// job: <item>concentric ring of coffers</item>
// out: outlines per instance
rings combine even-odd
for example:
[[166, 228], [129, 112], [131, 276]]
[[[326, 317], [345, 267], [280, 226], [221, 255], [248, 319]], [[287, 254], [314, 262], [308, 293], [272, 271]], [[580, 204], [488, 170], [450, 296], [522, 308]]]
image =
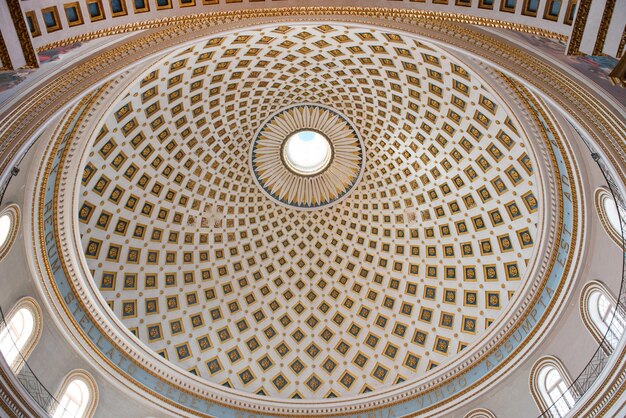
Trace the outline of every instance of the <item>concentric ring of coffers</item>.
[[281, 110], [267, 120], [263, 125], [251, 146], [250, 162], [255, 182], [272, 199], [289, 206], [302, 209], [318, 209], [335, 203], [344, 198], [355, 187], [363, 173], [365, 164], [365, 150], [361, 139], [355, 128], [346, 118], [330, 108], [313, 104], [299, 104]]
[[[538, 225], [539, 198], [533, 152], [519, 123], [488, 84], [458, 60], [434, 46], [408, 36], [370, 28], [311, 24], [255, 29], [209, 39], [165, 58], [119, 97], [87, 149], [79, 199], [78, 223], [85, 257], [96, 288], [128, 331], [162, 357], [211, 383], [275, 399], [300, 398], [319, 400], [388, 389], [409, 379], [414, 381], [470, 350], [524, 285], [527, 263], [532, 264]], [[366, 172], [355, 191], [332, 208], [307, 213], [276, 204], [256, 188], [245, 160], [251, 143], [232, 137], [237, 129], [254, 133], [272, 113], [293, 104], [288, 101], [321, 102], [349, 117], [363, 136], [368, 151]], [[308, 47], [329, 42], [328, 65], [310, 67]], [[330, 58], [344, 49], [356, 55], [337, 68]], [[367, 56], [356, 58], [367, 46], [383, 65], [365, 66]], [[274, 36], [286, 51], [256, 47]], [[196, 84], [208, 70], [208, 60], [215, 66], [203, 83]], [[405, 101], [397, 97], [410, 84]], [[289, 44], [288, 39], [301, 39], [302, 44]], [[247, 111], [232, 104], [245, 102]], [[293, 50], [303, 56], [293, 60]]]
[[[521, 284], [537, 232], [538, 204], [533, 164], [520, 128], [500, 98], [462, 63], [429, 45], [380, 31], [316, 25], [260, 29], [211, 39], [168, 57], [138, 80], [105, 118], [85, 168], [78, 215], [84, 251], [95, 282], [115, 313], [139, 338], [170, 361], [212, 382], [274, 397], [326, 398], [353, 395], [382, 388], [425, 374], [463, 350], [496, 320]], [[282, 142], [291, 132], [309, 127], [324, 133], [334, 142], [334, 164], [345, 142], [349, 173], [321, 190], [339, 194], [338, 186], [349, 188], [359, 174], [362, 152], [356, 131], [366, 137], [367, 163], [361, 182], [346, 199], [324, 211], [301, 212], [279, 205], [255, 184], [255, 173], [264, 187], [277, 182], [276, 176], [289, 174], [280, 158]], [[252, 169], [242, 161], [254, 146], [271, 150], [273, 165], [266, 168], [253, 151]], [[322, 199], [307, 201], [305, 193], [296, 208]], [[300, 195], [292, 194], [281, 202], [293, 203]], [[326, 106], [299, 106], [301, 100]], [[284, 106], [287, 97], [297, 104]]]

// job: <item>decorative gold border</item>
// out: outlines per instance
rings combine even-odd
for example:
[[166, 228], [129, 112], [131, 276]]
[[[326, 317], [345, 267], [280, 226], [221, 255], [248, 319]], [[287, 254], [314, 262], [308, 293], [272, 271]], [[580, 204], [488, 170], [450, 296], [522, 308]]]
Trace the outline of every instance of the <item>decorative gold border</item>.
[[35, 11], [29, 11], [25, 12], [25, 18], [30, 19], [33, 24], [35, 30], [31, 33], [31, 37], [36, 37], [41, 35], [41, 32], [38, 20], [37, 19]]
[[616, 54], [617, 59], [623, 58], [624, 49], [626, 45], [626, 26], [625, 26]]
[[[78, 2], [72, 2], [70, 3], [65, 3], [64, 2], [63, 7], [65, 14], [66, 19], [69, 27], [78, 26], [83, 24], [84, 22], [80, 5]], [[71, 8], [75, 8], [78, 20], [74, 22], [69, 21], [68, 10]]]
[[46, 29], [46, 33], [51, 33], [62, 29], [62, 24], [58, 11], [57, 6], [51, 6], [41, 10], [42, 15], [44, 15], [47, 13], [52, 13], [55, 19], [56, 25], [51, 27], [48, 27], [45, 21], [45, 15], [44, 17], [44, 26]]
[[576, 9], [575, 9], [578, 4], [578, 0], [569, 0], [567, 5], [566, 10], [563, 21], [564, 24], [567, 25], [571, 26], [574, 18], [575, 18], [575, 16], [571, 16], [572, 13], [575, 13]]
[[113, 11], [113, 5], [111, 1], [111, 0], [108, 1], [108, 2], [111, 13], [111, 16], [115, 18], [115, 17], [126, 16], [128, 13], [127, 5], [126, 4], [126, 0], [119, 0], [119, 2], [122, 8], [122, 11], [116, 12]]
[[[534, 96], [527, 88], [515, 83], [513, 79], [505, 76], [510, 86], [520, 90], [519, 95], [527, 95], [528, 100], [523, 100], [523, 104], [531, 114], [536, 124], [540, 124], [539, 115], [544, 119], [549, 129], [556, 138], [562, 138], [556, 144], [565, 157], [567, 155], [571, 156], [572, 152], [571, 148], [568, 143], [564, 140], [565, 136], [561, 129], [548, 115], [544, 105], [540, 103], [538, 98]], [[584, 222], [579, 224], [579, 219], [585, 219], [585, 210], [584, 205], [579, 208], [579, 215], [574, 209], [573, 218], [573, 231], [580, 230], [579, 235], [572, 235], [571, 247], [577, 247], [577, 242], [584, 242], [585, 230], [585, 226]], [[572, 205], [575, 210], [579, 206], [579, 201], [577, 195], [577, 185], [581, 184], [581, 177], [577, 167], [572, 167], [570, 162], [564, 158], [564, 163], [568, 172], [572, 175], [571, 181], [572, 201]], [[572, 286], [572, 282], [567, 283], [567, 289], [565, 289], [565, 283], [561, 281], [555, 293], [558, 295], [566, 295], [570, 293]], [[580, 259], [573, 260], [570, 252], [570, 256], [567, 260], [564, 266], [564, 271], [571, 268], [575, 271]], [[544, 339], [549, 330], [545, 325], [539, 332], [536, 339]], [[555, 305], [560, 296], [554, 296], [546, 312], [553, 312]], [[509, 367], [515, 367], [528, 358], [521, 358], [513, 362]], [[550, 141], [546, 133], [542, 129], [541, 133], [545, 141]], [[559, 213], [563, 213], [563, 203], [561, 199], [559, 202]], [[561, 189], [561, 179], [559, 177], [557, 189]], [[531, 104], [535, 107], [537, 114], [530, 108]], [[563, 225], [559, 225], [559, 236], [561, 227]], [[562, 298], [561, 308], [564, 304]], [[528, 381], [532, 384], [532, 378]], [[553, 160], [555, 156], [550, 156]], [[553, 264], [555, 259], [551, 259]], [[569, 152], [565, 152], [566, 148]], [[584, 198], [584, 194], [580, 197]]]
[[484, 0], [479, 0], [478, 4], [478, 8], [482, 9], [493, 10], [494, 4], [495, 4], [495, 0], [492, 0], [492, 4], [489, 4], [491, 5], [485, 3]]
[[515, 9], [517, 5], [517, 1], [516, 1], [514, 6], [512, 7], [510, 7], [506, 6], [506, 1], [508, 0], [501, 0], [500, 8], [499, 10], [500, 12], [509, 13], [515, 13]]
[[132, 3], [132, 5], [135, 13], [142, 13], [149, 12], [150, 10], [150, 5], [148, 0], [143, 0], [144, 2], [144, 7], [140, 8], [136, 7], [136, 4], [134, 0]]
[[1, 33], [0, 34], [0, 61], [1, 65], [0, 70], [13, 70], [13, 67], [10, 56], [3, 37]]
[[533, 17], [537, 17], [539, 10], [539, 5], [540, 7], [539, 0], [538, 1], [537, 6], [537, 10], [533, 12], [529, 10], [530, 4], [532, 0], [524, 0], [522, 10], [522, 15], [527, 16]]
[[[11, 16], [26, 62], [26, 66], [34, 68], [38, 67], [39, 65], [36, 54], [31, 41], [30, 32], [26, 24], [19, 1], [20, 0], [6, 0]], [[58, 12], [57, 17], [58, 19]]]
[[[87, 8], [87, 13], [89, 16], [91, 22], [94, 22], [99, 21], [105, 19], [105, 15], [103, 7], [102, 2], [101, 0], [87, 0], [86, 4]], [[97, 16], [92, 16], [89, 10], [89, 5], [91, 4], [93, 3], [97, 4], [98, 9], [101, 15]], [[39, 47], [37, 50], [38, 52], [42, 52], [42, 51]]]
[[[552, 21], [558, 21], [560, 13], [562, 12], [563, 8], [563, 1], [561, 0], [547, 0], [545, 6], [544, 10], [543, 19], [549, 20]], [[559, 12], [556, 16], [552, 15], [549, 13], [552, 6], [552, 4], [556, 1], [560, 1], [560, 5]]]
[[[576, 12], [575, 21], [572, 30], [567, 51], [567, 55], [573, 55], [578, 54], [585, 28], [592, 0], [579, 0], [578, 6], [578, 10]], [[569, 6], [568, 9], [569, 12]]]
[[[215, 18], [222, 18], [243, 19], [257, 17], [283, 16], [289, 14], [298, 9], [310, 15], [322, 15], [330, 13], [337, 15], [347, 15], [362, 14], [379, 17], [392, 17], [399, 14], [404, 14], [413, 19], [429, 19], [440, 22], [448, 22], [463, 23], [488, 27], [509, 29], [541, 36], [566, 42], [569, 36], [537, 27], [495, 19], [448, 12], [421, 10], [403, 10], [399, 12], [393, 9], [378, 7], [309, 7], [305, 8], [275, 8], [256, 10], [242, 10], [223, 12], [212, 12], [182, 16], [166, 17], [139, 22], [135, 22], [111, 27], [70, 37], [42, 45], [37, 48], [37, 53], [78, 42], [82, 42], [106, 36], [154, 28], [159, 28], [176, 24], [180, 25]], [[158, 10], [170, 7], [157, 7]]]

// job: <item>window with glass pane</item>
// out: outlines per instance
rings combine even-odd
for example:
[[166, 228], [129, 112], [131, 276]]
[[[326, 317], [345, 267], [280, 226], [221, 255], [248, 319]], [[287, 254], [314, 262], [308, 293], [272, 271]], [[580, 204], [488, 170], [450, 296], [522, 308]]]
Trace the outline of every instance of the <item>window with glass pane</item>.
[[603, 201], [604, 211], [606, 215], [611, 226], [618, 235], [622, 237], [622, 229], [620, 221], [620, 217], [626, 218], [626, 214], [624, 210], [619, 208], [618, 207], [615, 202], [612, 198], [607, 197]]
[[59, 405], [56, 410], [53, 418], [82, 418], [86, 416], [86, 411], [90, 401], [90, 394], [88, 386], [81, 378], [76, 378], [71, 380], [62, 394], [59, 401]]
[[9, 318], [5, 328], [0, 334], [0, 350], [8, 363], [14, 370], [20, 362], [21, 358], [20, 354], [24, 349], [29, 341], [33, 338], [35, 329], [35, 319], [31, 311], [25, 307], [19, 309]]
[[612, 348], [615, 348], [622, 336], [626, 327], [626, 321], [620, 312], [617, 311], [616, 306], [602, 291], [595, 289], [592, 293], [588, 300], [589, 306], [589, 311], [592, 312], [591, 318], [602, 335], [607, 334], [606, 338]]
[[574, 399], [558, 370], [552, 366], [545, 366], [545, 372], [544, 385], [547, 396], [546, 400], [551, 407], [550, 411], [560, 417], [564, 417], [574, 405]]
[[556, 0], [551, 2], [549, 10], [549, 14], [552, 16], [558, 16], [561, 6], [561, 1]]

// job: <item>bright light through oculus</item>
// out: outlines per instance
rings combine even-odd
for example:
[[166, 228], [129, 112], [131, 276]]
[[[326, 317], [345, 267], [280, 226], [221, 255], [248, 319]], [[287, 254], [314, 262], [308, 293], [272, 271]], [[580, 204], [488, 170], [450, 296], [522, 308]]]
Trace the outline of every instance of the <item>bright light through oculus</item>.
[[290, 168], [294, 171], [301, 174], [310, 175], [320, 172], [329, 164], [332, 154], [330, 143], [326, 137], [318, 132], [307, 130], [303, 130], [289, 136], [285, 144], [284, 151], [285, 160]]

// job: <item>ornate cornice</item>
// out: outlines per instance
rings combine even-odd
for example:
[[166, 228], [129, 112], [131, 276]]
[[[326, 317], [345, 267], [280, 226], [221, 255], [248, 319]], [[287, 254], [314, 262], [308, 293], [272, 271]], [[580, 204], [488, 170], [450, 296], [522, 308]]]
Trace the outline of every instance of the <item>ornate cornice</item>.
[[559, 33], [528, 25], [504, 21], [503, 20], [446, 12], [422, 10], [401, 10], [389, 8], [371, 7], [292, 7], [288, 8], [275, 8], [259, 10], [242, 10], [223, 12], [214, 12], [181, 16], [171, 16], [139, 22], [135, 22], [86, 33], [46, 44], [37, 48], [37, 52], [40, 52], [67, 45], [113, 35], [148, 29], [160, 28], [170, 25], [180, 25], [207, 19], [232, 19], [236, 20], [254, 17], [264, 17], [283, 16], [300, 11], [306, 11], [307, 15], [323, 15], [329, 12], [336, 16], [362, 14], [383, 18], [393, 18], [400, 15], [405, 15], [415, 19], [429, 19], [436, 21], [455, 22], [488, 27], [508, 29], [541, 36], [566, 42], [568, 37]]

